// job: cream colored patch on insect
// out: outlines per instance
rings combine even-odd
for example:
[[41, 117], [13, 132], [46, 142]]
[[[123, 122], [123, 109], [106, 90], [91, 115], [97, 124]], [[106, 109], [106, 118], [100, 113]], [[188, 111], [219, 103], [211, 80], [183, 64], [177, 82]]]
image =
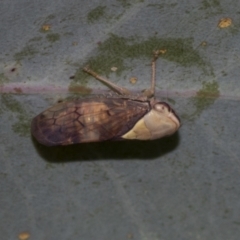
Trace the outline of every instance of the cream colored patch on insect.
[[156, 104], [154, 109], [152, 109], [149, 113], [144, 116], [144, 121], [147, 128], [151, 134], [151, 139], [157, 139], [162, 137], [171, 135], [172, 134], [178, 130], [180, 126], [180, 122], [179, 121], [174, 114], [167, 109], [164, 105], [160, 104]]
[[221, 18], [218, 24], [218, 27], [221, 28], [226, 28], [232, 25], [232, 19], [227, 17], [225, 18]]
[[138, 80], [137, 77], [131, 77], [129, 81], [130, 81], [131, 84], [135, 84], [137, 81]]
[[206, 41], [202, 41], [204, 42], [201, 42], [201, 46], [207, 46], [207, 42]]
[[151, 134], [149, 130], [146, 126], [143, 118], [139, 120], [131, 130], [122, 136], [122, 138], [127, 139], [134, 139], [143, 140], [147, 140], [151, 139]]
[[177, 131], [180, 126], [180, 122], [179, 121], [175, 115], [166, 105], [167, 104], [165, 104], [159, 103], [155, 104], [153, 109], [149, 112], [141, 119], [137, 122], [131, 130], [122, 136], [122, 138], [127, 139], [149, 140], [152, 140], [160, 138], [166, 136], [170, 135]]
[[21, 232], [23, 233], [19, 233], [18, 236], [19, 240], [25, 240], [29, 239], [30, 235], [30, 233], [26, 232]]
[[51, 29], [51, 25], [49, 24], [46, 24], [42, 25], [42, 30], [45, 31], [49, 31]]

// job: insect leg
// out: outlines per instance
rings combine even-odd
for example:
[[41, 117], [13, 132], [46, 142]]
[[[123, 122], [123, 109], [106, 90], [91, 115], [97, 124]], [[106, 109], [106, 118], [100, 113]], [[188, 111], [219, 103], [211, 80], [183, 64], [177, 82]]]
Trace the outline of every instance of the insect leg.
[[152, 68], [151, 77], [151, 87], [150, 89], [146, 89], [143, 93], [143, 95], [147, 97], [148, 98], [150, 98], [154, 96], [155, 95], [155, 91], [156, 77], [156, 62], [161, 52], [161, 50], [157, 50], [153, 52], [153, 58], [151, 64], [151, 70]]
[[129, 90], [123, 87], [117, 85], [113, 83], [109, 80], [99, 75], [88, 67], [89, 66], [87, 66], [83, 68], [83, 72], [84, 71], [91, 75], [98, 80], [105, 84], [110, 88], [116, 92], [121, 95], [129, 95], [132, 93]]

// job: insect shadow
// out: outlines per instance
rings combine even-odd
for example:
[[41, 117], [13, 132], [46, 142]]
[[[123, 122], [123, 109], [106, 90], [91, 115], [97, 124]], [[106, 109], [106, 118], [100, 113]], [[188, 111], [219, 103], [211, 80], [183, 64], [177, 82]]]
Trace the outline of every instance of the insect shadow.
[[179, 134], [175, 133], [174, 135], [160, 139], [149, 141], [140, 141], [136, 140], [126, 141], [110, 141], [91, 143], [78, 144], [74, 145], [62, 146], [58, 146], [48, 147], [38, 143], [33, 137], [32, 139], [36, 149], [41, 157], [45, 160], [49, 162], [59, 163], [66, 162], [76, 161], [99, 160], [152, 160], [159, 157], [163, 156], [177, 147], [179, 143], [180, 139]]

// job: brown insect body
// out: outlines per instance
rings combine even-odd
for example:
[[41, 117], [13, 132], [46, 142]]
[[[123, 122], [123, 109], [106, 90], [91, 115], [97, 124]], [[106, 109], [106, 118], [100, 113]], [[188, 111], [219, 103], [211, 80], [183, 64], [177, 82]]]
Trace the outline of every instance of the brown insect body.
[[116, 140], [131, 129], [137, 121], [141, 118], [151, 109], [147, 102], [140, 102], [118, 98], [90, 98], [83, 100], [78, 100], [70, 102], [62, 102], [48, 109], [34, 118], [32, 122], [32, 132], [35, 138], [41, 143], [45, 145], [65, 145], [84, 142], [92, 142], [108, 140]]
[[[31, 127], [32, 134], [40, 143], [48, 146], [61, 145], [67, 145], [88, 142], [93, 142], [109, 140], [134, 139], [143, 140], [150, 140], [159, 138], [172, 134], [177, 131], [180, 126], [180, 121], [178, 117], [168, 104], [164, 102], [158, 102], [148, 95], [154, 95], [154, 81], [155, 75], [153, 70], [152, 87], [147, 93], [147, 97], [131, 98], [126, 96], [122, 97], [98, 98], [91, 98], [59, 103], [41, 113], [33, 119]], [[120, 94], [125, 95], [129, 94], [128, 90], [118, 86], [99, 76], [94, 72], [88, 68], [84, 68], [85, 71], [92, 75], [97, 79], [107, 84]], [[152, 65], [155, 71], [155, 62], [158, 56], [155, 56]]]

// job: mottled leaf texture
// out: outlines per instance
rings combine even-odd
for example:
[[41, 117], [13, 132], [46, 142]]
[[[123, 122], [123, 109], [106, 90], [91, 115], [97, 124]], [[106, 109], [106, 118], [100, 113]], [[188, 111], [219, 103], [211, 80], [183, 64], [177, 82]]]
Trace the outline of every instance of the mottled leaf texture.
[[40, 143], [48, 146], [61, 145], [67, 145], [86, 142], [93, 142], [109, 140], [116, 140], [120, 139], [122, 135], [129, 131], [139, 119], [143, 117], [150, 109], [150, 104], [147, 102], [143, 102], [129, 99], [119, 98], [91, 98], [89, 99], [84, 99], [59, 103], [52, 107], [41, 113], [33, 119], [31, 127], [32, 134]]

